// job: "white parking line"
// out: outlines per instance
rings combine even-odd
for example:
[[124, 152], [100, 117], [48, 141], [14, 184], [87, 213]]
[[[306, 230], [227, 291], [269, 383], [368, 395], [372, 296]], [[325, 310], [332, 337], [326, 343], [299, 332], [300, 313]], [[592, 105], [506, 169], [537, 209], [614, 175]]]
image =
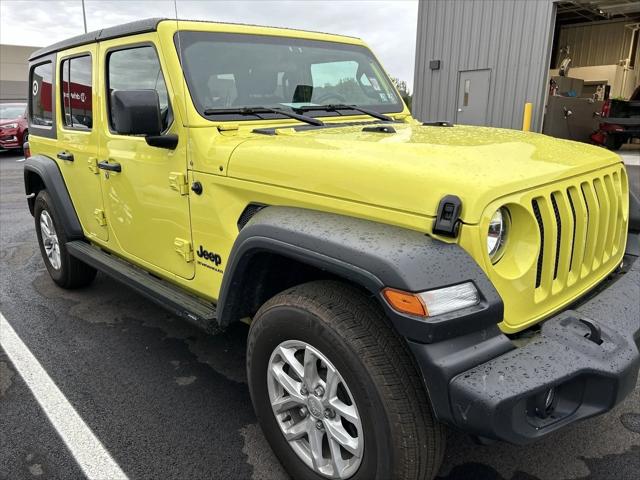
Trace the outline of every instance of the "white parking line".
[[1, 312], [0, 314], [0, 344], [23, 379], [84, 473], [89, 480], [126, 480], [127, 477], [105, 448], [78, 414], [40, 364], [16, 333]]

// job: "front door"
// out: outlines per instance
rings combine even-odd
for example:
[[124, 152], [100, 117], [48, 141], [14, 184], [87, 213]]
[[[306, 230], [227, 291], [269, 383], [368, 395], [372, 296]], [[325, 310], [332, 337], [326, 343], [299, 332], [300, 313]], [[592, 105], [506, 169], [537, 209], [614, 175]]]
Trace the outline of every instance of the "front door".
[[96, 108], [98, 95], [95, 88], [98, 69], [95, 44], [90, 44], [66, 52], [66, 56], [58, 59], [61, 107], [58, 140], [59, 149], [56, 153], [57, 161], [64, 178], [80, 221], [89, 238], [104, 241], [108, 240], [108, 232], [104, 219], [103, 199], [97, 166], [99, 130], [99, 124], [94, 125], [94, 113], [97, 119]]
[[487, 117], [489, 95], [490, 79], [490, 69], [459, 71], [459, 84], [458, 105], [456, 119], [456, 123], [470, 125], [485, 125]]
[[[174, 97], [153, 41], [154, 33], [136, 36], [130, 45], [122, 45], [122, 39], [100, 43], [104, 78], [102, 83], [104, 127], [101, 131], [100, 160], [119, 167], [119, 172], [101, 169], [104, 200], [108, 227], [113, 238], [109, 240], [113, 249], [148, 269], [163, 275], [172, 274], [188, 279], [193, 277], [195, 271], [192, 246], [187, 179], [186, 138], [183, 128], [175, 118]], [[116, 90], [155, 89], [158, 93], [163, 120], [163, 132], [179, 135], [179, 144], [175, 150], [149, 146], [143, 137], [117, 134], [114, 130], [109, 105], [110, 92]]]

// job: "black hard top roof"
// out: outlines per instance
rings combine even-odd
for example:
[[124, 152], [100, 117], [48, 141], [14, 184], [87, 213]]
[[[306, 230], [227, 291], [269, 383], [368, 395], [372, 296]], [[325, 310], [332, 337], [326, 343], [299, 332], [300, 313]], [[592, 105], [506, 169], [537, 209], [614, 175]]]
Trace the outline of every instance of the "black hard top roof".
[[111, 39], [136, 34], [156, 31], [159, 23], [164, 20], [169, 20], [165, 18], [150, 18], [123, 24], [95, 31], [80, 35], [61, 41], [40, 49], [34, 52], [30, 55], [29, 60], [32, 61], [40, 57], [59, 51], [82, 45], [93, 43], [98, 41]]
[[[137, 34], [156, 31], [159, 23], [168, 20], [177, 20], [174, 18], [149, 18], [123, 24], [91, 32], [73, 37], [42, 48], [32, 53], [29, 58], [30, 62], [42, 57], [63, 50], [100, 41]], [[250, 24], [227, 23], [232, 25], [248, 25]], [[204, 23], [226, 23], [228, 22], [210, 22], [204, 21]], [[186, 21], [203, 21], [201, 20], [183, 20]], [[304, 31], [306, 30], [290, 29], [293, 30]], [[280, 27], [268, 27], [271, 28], [282, 28]], [[290, 28], [284, 28], [286, 31]]]

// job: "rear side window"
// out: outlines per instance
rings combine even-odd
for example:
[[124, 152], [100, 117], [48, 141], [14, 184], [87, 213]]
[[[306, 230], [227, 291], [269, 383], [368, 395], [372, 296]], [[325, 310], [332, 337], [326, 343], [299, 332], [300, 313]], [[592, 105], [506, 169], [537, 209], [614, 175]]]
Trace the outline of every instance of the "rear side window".
[[53, 124], [53, 90], [52, 86], [53, 70], [52, 62], [48, 62], [35, 66], [31, 72], [31, 83], [30, 120], [33, 125], [43, 127], [51, 127]]
[[92, 127], [92, 63], [90, 55], [87, 55], [64, 60], [61, 64], [61, 91], [63, 124], [67, 127], [84, 130], [90, 130]]
[[[135, 90], [152, 89], [158, 92], [160, 106], [163, 122], [163, 131], [168, 128], [172, 120], [171, 108], [169, 103], [167, 89], [158, 57], [155, 50], [152, 46], [144, 46], [114, 51], [109, 54], [107, 67], [108, 89], [109, 99], [113, 90]], [[113, 130], [113, 122], [110, 110], [109, 115], [110, 126]]]

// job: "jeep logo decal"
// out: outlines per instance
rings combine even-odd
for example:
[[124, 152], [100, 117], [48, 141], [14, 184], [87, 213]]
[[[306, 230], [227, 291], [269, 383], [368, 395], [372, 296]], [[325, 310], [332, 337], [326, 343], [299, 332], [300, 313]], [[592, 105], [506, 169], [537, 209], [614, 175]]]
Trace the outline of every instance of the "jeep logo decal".
[[204, 249], [202, 245], [199, 246], [199, 250], [197, 253], [198, 257], [203, 258], [210, 261], [216, 265], [217, 266], [219, 266], [222, 262], [221, 256], [220, 255], [213, 252], [210, 252]]

